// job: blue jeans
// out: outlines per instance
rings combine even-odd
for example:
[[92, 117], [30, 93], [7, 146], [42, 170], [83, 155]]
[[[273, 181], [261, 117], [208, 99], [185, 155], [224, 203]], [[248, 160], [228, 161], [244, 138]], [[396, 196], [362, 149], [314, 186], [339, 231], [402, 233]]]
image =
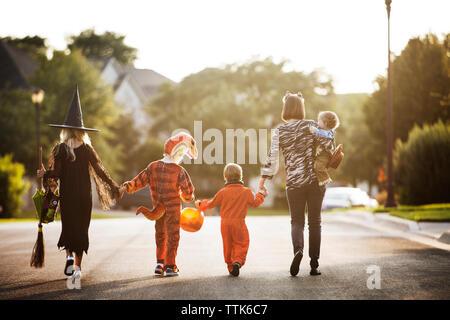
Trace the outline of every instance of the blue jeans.
[[319, 266], [318, 260], [320, 255], [321, 233], [321, 211], [322, 203], [326, 188], [325, 186], [319, 186], [317, 182], [312, 184], [304, 185], [297, 188], [291, 188], [286, 190], [288, 203], [291, 216], [291, 232], [294, 254], [300, 251], [303, 256], [304, 241], [305, 209], [308, 208], [309, 247], [310, 265], [313, 269]]

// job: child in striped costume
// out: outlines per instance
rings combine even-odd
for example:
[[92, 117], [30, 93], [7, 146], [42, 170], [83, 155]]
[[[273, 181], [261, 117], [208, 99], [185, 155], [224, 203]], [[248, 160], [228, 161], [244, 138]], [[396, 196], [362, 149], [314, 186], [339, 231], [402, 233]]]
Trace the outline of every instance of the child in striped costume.
[[194, 188], [189, 175], [185, 169], [179, 165], [182, 159], [185, 154], [192, 159], [197, 158], [197, 152], [195, 140], [189, 135], [185, 133], [180, 133], [168, 139], [164, 146], [164, 158], [160, 160], [152, 162], [140, 173], [133, 180], [125, 182], [121, 188], [121, 192], [133, 193], [149, 185], [154, 209], [150, 210], [142, 206], [138, 208], [136, 214], [143, 213], [149, 220], [156, 220], [155, 227], [155, 233], [157, 265], [155, 269], [156, 274], [168, 276], [176, 276], [180, 273], [175, 262], [179, 240], [181, 199], [186, 202], [190, 202], [194, 200]]

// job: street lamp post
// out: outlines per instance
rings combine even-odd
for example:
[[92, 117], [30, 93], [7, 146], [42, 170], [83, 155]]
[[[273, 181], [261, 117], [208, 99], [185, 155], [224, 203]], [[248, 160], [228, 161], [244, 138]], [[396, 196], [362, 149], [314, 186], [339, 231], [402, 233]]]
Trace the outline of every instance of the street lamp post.
[[394, 194], [393, 175], [393, 136], [392, 113], [392, 94], [391, 71], [391, 62], [390, 39], [390, 18], [391, 4], [392, 0], [385, 0], [388, 22], [388, 79], [387, 87], [386, 122], [387, 148], [387, 199], [384, 207], [396, 207], [396, 203]]
[[[41, 156], [40, 153], [40, 106], [43, 100], [44, 96], [44, 91], [41, 89], [37, 89], [33, 91], [31, 98], [32, 101], [35, 106], [36, 116], [36, 139], [37, 157], [38, 169], [40, 169]], [[40, 180], [38, 177], [37, 181], [39, 187], [40, 181]]]

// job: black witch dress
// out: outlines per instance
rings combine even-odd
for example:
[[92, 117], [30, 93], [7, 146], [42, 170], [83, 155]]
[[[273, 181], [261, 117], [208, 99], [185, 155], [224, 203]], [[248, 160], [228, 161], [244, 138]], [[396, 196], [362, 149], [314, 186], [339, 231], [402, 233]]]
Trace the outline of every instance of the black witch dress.
[[74, 160], [69, 148], [66, 144], [62, 143], [54, 147], [49, 163], [49, 170], [44, 174], [44, 179], [59, 179], [60, 183], [60, 202], [62, 229], [60, 237], [57, 246], [75, 253], [81, 255], [83, 251], [87, 253], [89, 246], [88, 230], [90, 225], [92, 204], [91, 177], [95, 181], [100, 202], [104, 210], [109, 209], [119, 197], [119, 186], [112, 179], [102, 164], [100, 159], [92, 146], [85, 144], [73, 149], [75, 157]]

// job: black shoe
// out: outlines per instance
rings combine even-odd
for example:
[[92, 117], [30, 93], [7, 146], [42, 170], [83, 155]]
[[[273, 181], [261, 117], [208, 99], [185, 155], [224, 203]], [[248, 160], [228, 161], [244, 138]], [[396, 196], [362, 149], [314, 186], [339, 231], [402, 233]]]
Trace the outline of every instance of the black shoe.
[[154, 273], [159, 275], [163, 275], [164, 271], [164, 265], [161, 263], [157, 263], [157, 265], [156, 265]]
[[310, 275], [312, 276], [321, 275], [321, 273], [318, 268], [311, 268]]
[[164, 267], [164, 276], [169, 277], [178, 276], [179, 274], [179, 270], [177, 266], [175, 264], [174, 266], [170, 266]]
[[64, 274], [68, 276], [72, 276], [74, 272], [73, 263], [74, 265], [74, 259], [68, 259], [67, 258], [65, 267], [64, 272]]
[[292, 261], [290, 269], [290, 273], [292, 276], [296, 276], [298, 274], [299, 270], [299, 266], [302, 259], [302, 255], [301, 251], [298, 251], [295, 255]]
[[236, 263], [233, 263], [233, 268], [231, 272], [229, 273], [232, 275], [236, 277], [239, 276], [239, 270], [241, 266], [240, 265], [238, 262], [234, 262]]

